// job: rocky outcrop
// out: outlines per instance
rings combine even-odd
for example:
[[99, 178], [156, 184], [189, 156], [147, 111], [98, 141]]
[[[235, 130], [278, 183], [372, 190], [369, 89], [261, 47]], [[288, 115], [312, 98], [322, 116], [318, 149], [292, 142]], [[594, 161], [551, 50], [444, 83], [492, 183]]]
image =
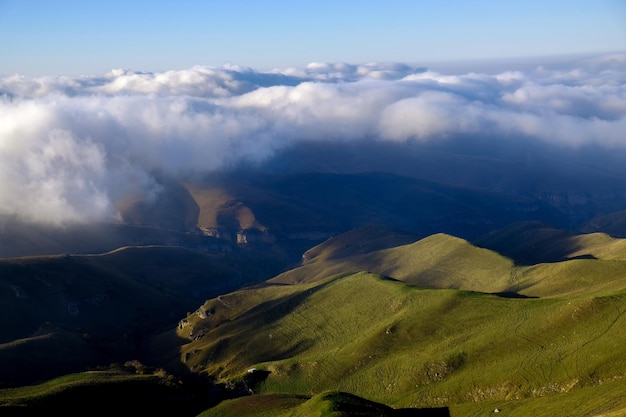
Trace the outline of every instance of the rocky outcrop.
[[202, 227], [198, 229], [206, 236], [210, 236], [239, 244], [259, 243], [267, 243], [272, 244], [279, 241], [300, 240], [319, 241], [327, 239], [337, 234], [339, 232], [319, 231], [304, 231], [281, 233], [274, 233], [268, 230], [261, 230], [252, 228], [239, 230], [228, 230], [224, 228], [210, 228]]

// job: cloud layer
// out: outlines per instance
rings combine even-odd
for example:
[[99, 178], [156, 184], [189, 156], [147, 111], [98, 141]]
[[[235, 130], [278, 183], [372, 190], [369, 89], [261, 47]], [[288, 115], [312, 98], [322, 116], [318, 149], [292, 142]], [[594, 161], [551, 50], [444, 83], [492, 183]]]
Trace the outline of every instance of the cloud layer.
[[0, 214], [13, 214], [27, 220], [60, 223], [71, 221], [116, 220], [115, 204], [129, 194], [143, 193], [147, 198], [159, 190], [153, 174], [157, 172], [175, 175], [211, 172], [243, 161], [262, 162], [289, 145], [303, 141], [358, 141], [363, 139], [396, 142], [441, 140], [459, 135], [478, 135], [492, 138], [513, 137], [573, 147], [595, 145], [626, 151], [626, 55], [608, 55], [580, 61], [576, 67], [503, 72], [496, 74], [473, 73], [443, 74], [402, 64], [379, 64], [359, 65], [315, 63], [304, 68], [259, 72], [250, 68], [231, 66], [219, 68], [196, 67], [186, 70], [150, 73], [115, 70], [102, 76], [29, 78], [16, 75], [0, 79]]

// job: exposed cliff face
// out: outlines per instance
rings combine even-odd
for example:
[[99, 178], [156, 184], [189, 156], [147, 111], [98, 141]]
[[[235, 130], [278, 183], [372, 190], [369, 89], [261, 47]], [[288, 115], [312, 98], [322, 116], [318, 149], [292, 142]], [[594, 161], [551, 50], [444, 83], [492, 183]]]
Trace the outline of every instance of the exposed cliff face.
[[230, 230], [223, 228], [201, 228], [198, 229], [206, 236], [210, 236], [239, 244], [256, 243], [267, 243], [271, 244], [287, 240], [308, 240], [314, 242], [322, 241], [341, 232], [339, 231], [334, 232], [328, 231], [318, 231], [314, 230], [308, 231], [297, 231], [290, 233], [274, 233], [268, 229], [262, 230], [256, 229]]
[[244, 230], [240, 229], [215, 228], [199, 227], [199, 230], [206, 236], [211, 236], [220, 239], [239, 244], [244, 244], [253, 242], [274, 243], [276, 242], [276, 236], [267, 230], [249, 229]]

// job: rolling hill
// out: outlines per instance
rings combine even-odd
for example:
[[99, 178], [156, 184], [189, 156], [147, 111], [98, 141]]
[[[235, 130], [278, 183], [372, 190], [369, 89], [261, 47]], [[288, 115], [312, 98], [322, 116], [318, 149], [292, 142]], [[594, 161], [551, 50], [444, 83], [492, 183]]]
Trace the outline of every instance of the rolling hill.
[[[215, 376], [219, 380], [236, 381], [248, 372], [263, 372], [264, 379], [250, 386], [255, 393], [315, 394], [330, 390], [340, 390], [399, 408], [448, 406], [461, 416], [463, 409], [480, 408], [485, 412], [494, 404], [501, 408], [549, 396], [558, 403], [560, 394], [588, 388], [601, 392], [600, 387], [624, 378], [626, 366], [621, 359], [625, 340], [623, 307], [624, 290], [570, 295], [546, 298], [510, 298], [470, 291], [422, 288], [367, 273], [355, 273], [294, 285], [276, 285], [240, 291], [208, 301], [196, 312], [182, 321], [177, 333], [190, 341], [182, 347], [180, 360], [193, 370]], [[626, 402], [611, 397], [615, 407], [624, 409]]]
[[[442, 288], [452, 288], [490, 292], [507, 291], [509, 284], [509, 280], [513, 265], [511, 261], [492, 251], [475, 247], [465, 240], [444, 234], [435, 234], [409, 244], [365, 252], [360, 244], [340, 243], [353, 240], [353, 232], [335, 238], [308, 251], [304, 255], [305, 260], [302, 266], [287, 271], [269, 281], [275, 283], [295, 283], [325, 278], [333, 274], [349, 271], [370, 271], [402, 281], [423, 286]], [[337, 258], [336, 246], [343, 246], [339, 251], [345, 257]], [[352, 253], [347, 253], [347, 248], [356, 248]]]

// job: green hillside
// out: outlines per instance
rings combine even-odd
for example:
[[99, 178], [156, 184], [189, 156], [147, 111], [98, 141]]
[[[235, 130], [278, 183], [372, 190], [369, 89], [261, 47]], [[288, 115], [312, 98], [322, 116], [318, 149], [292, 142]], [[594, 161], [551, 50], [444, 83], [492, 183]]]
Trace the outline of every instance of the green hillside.
[[[600, 234], [578, 235], [550, 232], [554, 245], [562, 244], [571, 259], [567, 261], [520, 266], [495, 252], [474, 246], [465, 240], [440, 234], [390, 248], [389, 242], [406, 236], [384, 238], [379, 229], [361, 229], [336, 237], [306, 252], [301, 266], [280, 275], [261, 286], [252, 287], [211, 299], [179, 323], [177, 334], [190, 342], [181, 346], [179, 360], [194, 372], [207, 374], [228, 385], [244, 386], [263, 398], [234, 400], [216, 415], [231, 415], [226, 409], [259, 400], [271, 409], [269, 398], [275, 398], [290, 416], [313, 396], [329, 391], [347, 392], [395, 408], [449, 407], [451, 415], [481, 415], [497, 408], [518, 415], [542, 409], [577, 409], [567, 404], [581, 404], [586, 397], [586, 416], [626, 409], [626, 401], [616, 397], [626, 375], [624, 304], [626, 300], [626, 264], [621, 258], [623, 241]], [[609, 404], [591, 400], [596, 395], [609, 396]], [[578, 253], [592, 253], [593, 257], [581, 257]], [[290, 395], [276, 399], [273, 394]]]
[[[556, 296], [578, 292], [609, 291], [626, 288], [626, 240], [613, 238], [599, 233], [576, 235], [572, 233], [533, 225], [519, 225], [480, 241], [512, 256], [538, 259], [542, 257], [557, 258], [561, 261], [534, 263], [526, 266], [517, 264], [511, 259], [489, 249], [478, 247], [462, 239], [444, 234], [435, 234], [411, 243], [378, 250], [385, 240], [377, 240], [375, 229], [365, 229], [340, 235], [307, 251], [300, 266], [279, 275], [268, 282], [276, 284], [289, 284], [315, 281], [335, 274], [359, 271], [368, 271], [408, 283], [432, 288], [459, 289], [512, 296], [541, 297]], [[508, 247], [504, 245], [504, 236], [511, 240]], [[409, 239], [408, 235], [398, 235], [395, 239]], [[516, 240], [511, 239], [513, 233], [517, 236]]]
[[235, 381], [252, 368], [268, 373], [266, 380], [250, 388], [259, 393], [317, 394], [328, 390], [344, 391], [398, 408], [450, 406], [479, 401], [503, 402], [536, 398], [598, 386], [620, 379], [626, 374], [625, 349], [626, 335], [623, 310], [626, 292], [618, 290], [609, 296], [580, 295], [569, 297], [542, 299], [505, 298], [476, 292], [420, 288], [367, 273], [357, 273], [299, 285], [266, 287], [260, 290], [244, 290], [205, 303], [200, 314], [191, 314], [179, 329], [179, 335], [194, 338], [181, 350], [181, 359], [190, 369], [216, 376], [218, 380]]
[[253, 416], [260, 417], [264, 416], [271, 417], [308, 417], [312, 416], [341, 417], [359, 416], [364, 417], [400, 417], [404, 416], [421, 417], [446, 417], [450, 415], [446, 407], [419, 409], [395, 409], [388, 406], [361, 398], [348, 393], [332, 391], [311, 396], [279, 394], [272, 394], [249, 396], [223, 402], [217, 406], [202, 413], [199, 417], [238, 417]]
[[[497, 401], [480, 401], [444, 407], [396, 409], [343, 393], [322, 393], [312, 397], [300, 395], [276, 394], [268, 394], [248, 396], [226, 401], [200, 414], [201, 417], [306, 417], [314, 416], [409, 417], [448, 417], [453, 416], [464, 417], [468, 416], [475, 417], [490, 415], [502, 415], [510, 417], [547, 416], [621, 417], [626, 415], [626, 406], [621, 398], [626, 386], [623, 380], [617, 380], [603, 385], [585, 388], [566, 393], [558, 394], [558, 398], [552, 395], [521, 400]], [[345, 395], [350, 403], [347, 408], [341, 401]]]
[[436, 234], [412, 243], [384, 249], [365, 252], [368, 246], [357, 244], [352, 235], [336, 237], [338, 244], [322, 244], [305, 253], [305, 260], [301, 266], [281, 274], [269, 282], [276, 283], [291, 283], [312, 281], [347, 271], [368, 271], [391, 277], [398, 280], [419, 285], [440, 288], [453, 288], [489, 292], [507, 291], [509, 284], [509, 279], [513, 264], [510, 260], [492, 251], [475, 247], [465, 240], [443, 234]]

